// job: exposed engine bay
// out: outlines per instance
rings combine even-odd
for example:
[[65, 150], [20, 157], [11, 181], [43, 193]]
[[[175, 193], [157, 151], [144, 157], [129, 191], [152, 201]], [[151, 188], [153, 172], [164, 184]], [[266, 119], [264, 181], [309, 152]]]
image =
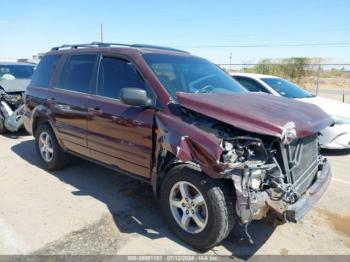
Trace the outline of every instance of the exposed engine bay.
[[35, 69], [35, 65], [30, 63], [8, 62], [1, 62], [0, 65], [0, 133], [4, 133], [7, 131], [14, 132], [20, 129], [23, 125], [23, 120], [22, 118], [24, 106], [24, 93], [31, 80], [33, 74]]
[[264, 218], [269, 210], [273, 210], [285, 221], [296, 222], [304, 215], [296, 213], [292, 207], [310, 187], [318, 177], [323, 165], [323, 160], [319, 153], [318, 134], [302, 138], [297, 138], [294, 123], [290, 122], [285, 125], [282, 139], [248, 132], [182, 107], [182, 114], [183, 120], [221, 139], [221, 147], [223, 151], [220, 162], [227, 163], [228, 167], [224, 173], [224, 177], [233, 181], [236, 199], [236, 213], [242, 224], [248, 225], [253, 220], [258, 220]]
[[[20, 129], [23, 125], [23, 120], [22, 118], [24, 106], [24, 93], [26, 85], [29, 83], [29, 80], [2, 80], [0, 83], [0, 133], [3, 133], [7, 131], [14, 132]], [[11, 88], [12, 86], [17, 84], [16, 88]]]

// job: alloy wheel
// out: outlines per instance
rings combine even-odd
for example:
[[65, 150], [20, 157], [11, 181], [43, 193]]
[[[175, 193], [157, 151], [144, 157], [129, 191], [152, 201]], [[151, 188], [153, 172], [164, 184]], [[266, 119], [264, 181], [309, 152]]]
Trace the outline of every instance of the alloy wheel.
[[53, 145], [52, 140], [50, 136], [47, 132], [42, 132], [39, 137], [39, 142], [38, 140], [39, 146], [40, 154], [43, 160], [47, 162], [49, 162], [52, 160], [53, 156]]
[[187, 232], [197, 234], [204, 230], [207, 224], [208, 220], [208, 211], [207, 204], [203, 196], [199, 190], [192, 184], [186, 181], [180, 181], [174, 184], [170, 192], [169, 201], [171, 212], [175, 220], [180, 227]]

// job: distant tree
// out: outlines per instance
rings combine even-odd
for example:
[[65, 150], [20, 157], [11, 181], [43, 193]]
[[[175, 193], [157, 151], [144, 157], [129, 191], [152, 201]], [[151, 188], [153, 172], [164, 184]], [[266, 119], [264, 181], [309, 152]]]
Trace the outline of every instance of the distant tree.
[[310, 67], [311, 59], [306, 57], [292, 57], [281, 60], [273, 61], [270, 59], [265, 59], [261, 60], [258, 64], [251, 68], [244, 70], [247, 72], [252, 72], [264, 74], [274, 75], [286, 78], [298, 83], [306, 76], [309, 74], [311, 68]]
[[283, 60], [282, 63], [283, 61], [284, 74], [290, 79], [298, 83], [300, 83], [301, 79], [308, 75], [310, 64], [310, 59], [306, 57], [291, 57], [293, 58], [288, 58]]

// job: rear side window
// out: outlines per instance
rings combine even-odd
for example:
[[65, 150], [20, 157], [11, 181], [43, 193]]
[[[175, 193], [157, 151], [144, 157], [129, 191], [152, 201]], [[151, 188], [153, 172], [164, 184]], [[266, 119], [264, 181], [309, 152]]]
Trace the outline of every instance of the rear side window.
[[101, 61], [99, 71], [97, 91], [97, 95], [112, 98], [119, 99], [119, 94], [121, 89], [127, 87], [139, 88], [143, 89], [144, 85], [143, 81], [140, 77], [131, 63], [125, 60], [119, 59], [118, 58], [104, 57]]
[[59, 79], [57, 84], [57, 88], [79, 92], [85, 93], [89, 93], [90, 86], [93, 75], [95, 65], [97, 57], [96, 55], [72, 55], [66, 62], [63, 68]]
[[31, 85], [39, 87], [43, 87], [48, 88], [50, 85], [53, 75], [53, 74], [61, 56], [62, 55], [47, 55], [42, 58], [35, 71], [32, 78]]

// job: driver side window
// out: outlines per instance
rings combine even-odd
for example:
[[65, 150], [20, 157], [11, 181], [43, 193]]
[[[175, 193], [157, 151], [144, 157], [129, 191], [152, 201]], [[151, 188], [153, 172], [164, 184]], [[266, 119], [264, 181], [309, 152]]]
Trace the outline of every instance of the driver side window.
[[176, 76], [175, 70], [173, 64], [167, 63], [160, 63], [158, 64], [154, 64], [151, 66], [153, 71], [154, 71], [162, 85], [166, 87], [173, 97], [175, 95], [179, 88], [179, 85], [177, 84], [178, 80]]
[[99, 70], [97, 91], [97, 95], [110, 98], [119, 99], [120, 90], [127, 87], [138, 88], [144, 89], [144, 82], [133, 67], [130, 62], [122, 59], [110, 57], [103, 57], [100, 64]]

